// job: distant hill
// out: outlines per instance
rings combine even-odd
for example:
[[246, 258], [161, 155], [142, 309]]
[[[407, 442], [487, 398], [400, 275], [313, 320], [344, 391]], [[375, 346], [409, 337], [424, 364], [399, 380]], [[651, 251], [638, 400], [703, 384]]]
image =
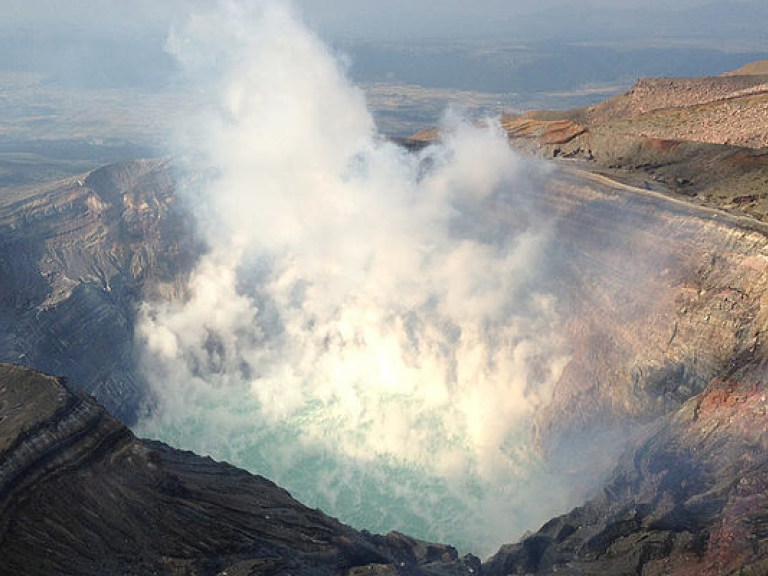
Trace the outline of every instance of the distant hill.
[[735, 71], [724, 73], [725, 76], [754, 75], [768, 75], [768, 60], [762, 60], [749, 63]]

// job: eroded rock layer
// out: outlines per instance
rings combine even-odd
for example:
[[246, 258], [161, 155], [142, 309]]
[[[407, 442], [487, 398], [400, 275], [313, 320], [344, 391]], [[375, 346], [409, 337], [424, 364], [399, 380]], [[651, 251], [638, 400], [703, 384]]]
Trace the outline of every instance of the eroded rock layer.
[[223, 463], [138, 438], [85, 394], [71, 391], [63, 381], [28, 369], [0, 364], [0, 573], [7, 574], [288, 574], [468, 574], [479, 568], [479, 561], [469, 555], [460, 561], [454, 548], [419, 541], [397, 533], [379, 536], [358, 532], [315, 510], [307, 509], [274, 483]]
[[768, 344], [763, 336], [768, 328], [768, 241], [761, 225], [640, 190], [623, 190], [598, 178], [581, 179], [566, 172], [552, 182], [549, 204], [555, 216], [555, 247], [543, 257], [551, 272], [549, 289], [558, 296], [570, 360], [554, 390], [553, 401], [539, 417], [542, 438], [569, 437], [583, 426], [594, 428], [597, 421], [612, 424], [647, 421], [673, 411], [749, 355], [759, 358], [768, 357]]
[[176, 207], [175, 183], [168, 160], [143, 160], [106, 167], [79, 178], [72, 178], [43, 186], [4, 192], [0, 208], [0, 360], [18, 363], [67, 377], [106, 404], [118, 416], [132, 423], [145, 391], [132, 349], [134, 314], [149, 285], [177, 280], [194, 259], [190, 220]]

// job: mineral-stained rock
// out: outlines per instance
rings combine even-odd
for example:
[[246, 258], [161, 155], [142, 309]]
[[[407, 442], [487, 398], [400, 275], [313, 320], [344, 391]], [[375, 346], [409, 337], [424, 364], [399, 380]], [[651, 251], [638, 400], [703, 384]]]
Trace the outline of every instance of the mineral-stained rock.
[[714, 380], [700, 397], [691, 399], [673, 415], [655, 424], [636, 448], [627, 453], [598, 497], [565, 515], [554, 519], [518, 544], [504, 546], [484, 567], [484, 574], [548, 574], [683, 575], [764, 574], [768, 563], [768, 401], [765, 369], [755, 371], [751, 368], [735, 370], [727, 381]]
[[157, 443], [140, 440], [87, 395], [72, 391], [62, 380], [13, 365], [0, 365], [0, 573], [5, 574], [328, 574], [469, 574], [477, 559], [460, 560], [450, 546], [426, 543], [397, 534], [375, 536], [353, 530], [317, 510], [306, 508], [273, 483], [231, 466]]

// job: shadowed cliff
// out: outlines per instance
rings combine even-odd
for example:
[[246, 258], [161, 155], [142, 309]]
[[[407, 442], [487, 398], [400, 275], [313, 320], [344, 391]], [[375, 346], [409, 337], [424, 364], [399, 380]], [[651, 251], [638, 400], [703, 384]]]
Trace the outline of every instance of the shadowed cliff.
[[110, 166], [84, 175], [43, 185], [4, 191], [0, 209], [0, 360], [18, 363], [71, 378], [82, 389], [94, 395], [126, 422], [133, 422], [145, 391], [132, 350], [134, 313], [139, 302], [154, 285], [175, 282], [194, 259], [191, 220], [176, 206], [175, 182], [167, 160], [144, 160]]
[[140, 440], [87, 395], [73, 391], [61, 380], [28, 369], [0, 364], [0, 571], [4, 574], [277, 574], [297, 573], [310, 574], [470, 574], [480, 563], [471, 557], [460, 560], [452, 547], [421, 542], [396, 533], [379, 536], [358, 532], [317, 511], [304, 507], [275, 484], [229, 465], [173, 449], [161, 443]]
[[504, 546], [484, 567], [484, 574], [605, 574], [628, 575], [697, 574], [704, 575], [743, 574], [764, 574], [768, 568], [768, 505], [766, 475], [768, 468], [768, 439], [765, 361], [761, 359], [758, 370], [743, 357], [744, 366], [736, 367], [723, 379], [714, 379], [703, 393], [687, 402], [680, 410], [654, 424], [635, 448], [625, 454], [599, 495], [580, 507], [549, 522], [517, 544]]

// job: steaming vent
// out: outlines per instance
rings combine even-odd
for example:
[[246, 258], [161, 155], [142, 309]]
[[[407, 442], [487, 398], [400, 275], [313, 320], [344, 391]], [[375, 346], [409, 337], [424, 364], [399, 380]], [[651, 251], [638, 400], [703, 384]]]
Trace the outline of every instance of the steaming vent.
[[302, 500], [356, 526], [377, 531], [397, 530], [487, 553], [578, 498], [558, 482], [530, 444], [534, 416], [547, 402], [568, 358], [559, 330], [558, 301], [545, 287], [541, 262], [552, 240], [550, 225], [531, 209], [546, 186], [547, 170], [510, 152], [503, 131], [491, 121], [480, 128], [452, 113], [445, 115], [443, 141], [412, 155], [378, 137], [362, 93], [348, 82], [341, 66], [321, 43], [285, 8], [270, 4], [254, 10], [230, 3], [226, 9], [196, 16], [172, 35], [168, 47], [183, 67], [193, 88], [208, 98], [199, 115], [180, 126], [177, 141], [180, 154], [217, 174], [198, 188], [184, 192], [195, 205], [208, 248], [190, 278], [185, 299], [145, 302], [137, 332], [154, 403], [137, 432], [223, 459], [275, 480]]

